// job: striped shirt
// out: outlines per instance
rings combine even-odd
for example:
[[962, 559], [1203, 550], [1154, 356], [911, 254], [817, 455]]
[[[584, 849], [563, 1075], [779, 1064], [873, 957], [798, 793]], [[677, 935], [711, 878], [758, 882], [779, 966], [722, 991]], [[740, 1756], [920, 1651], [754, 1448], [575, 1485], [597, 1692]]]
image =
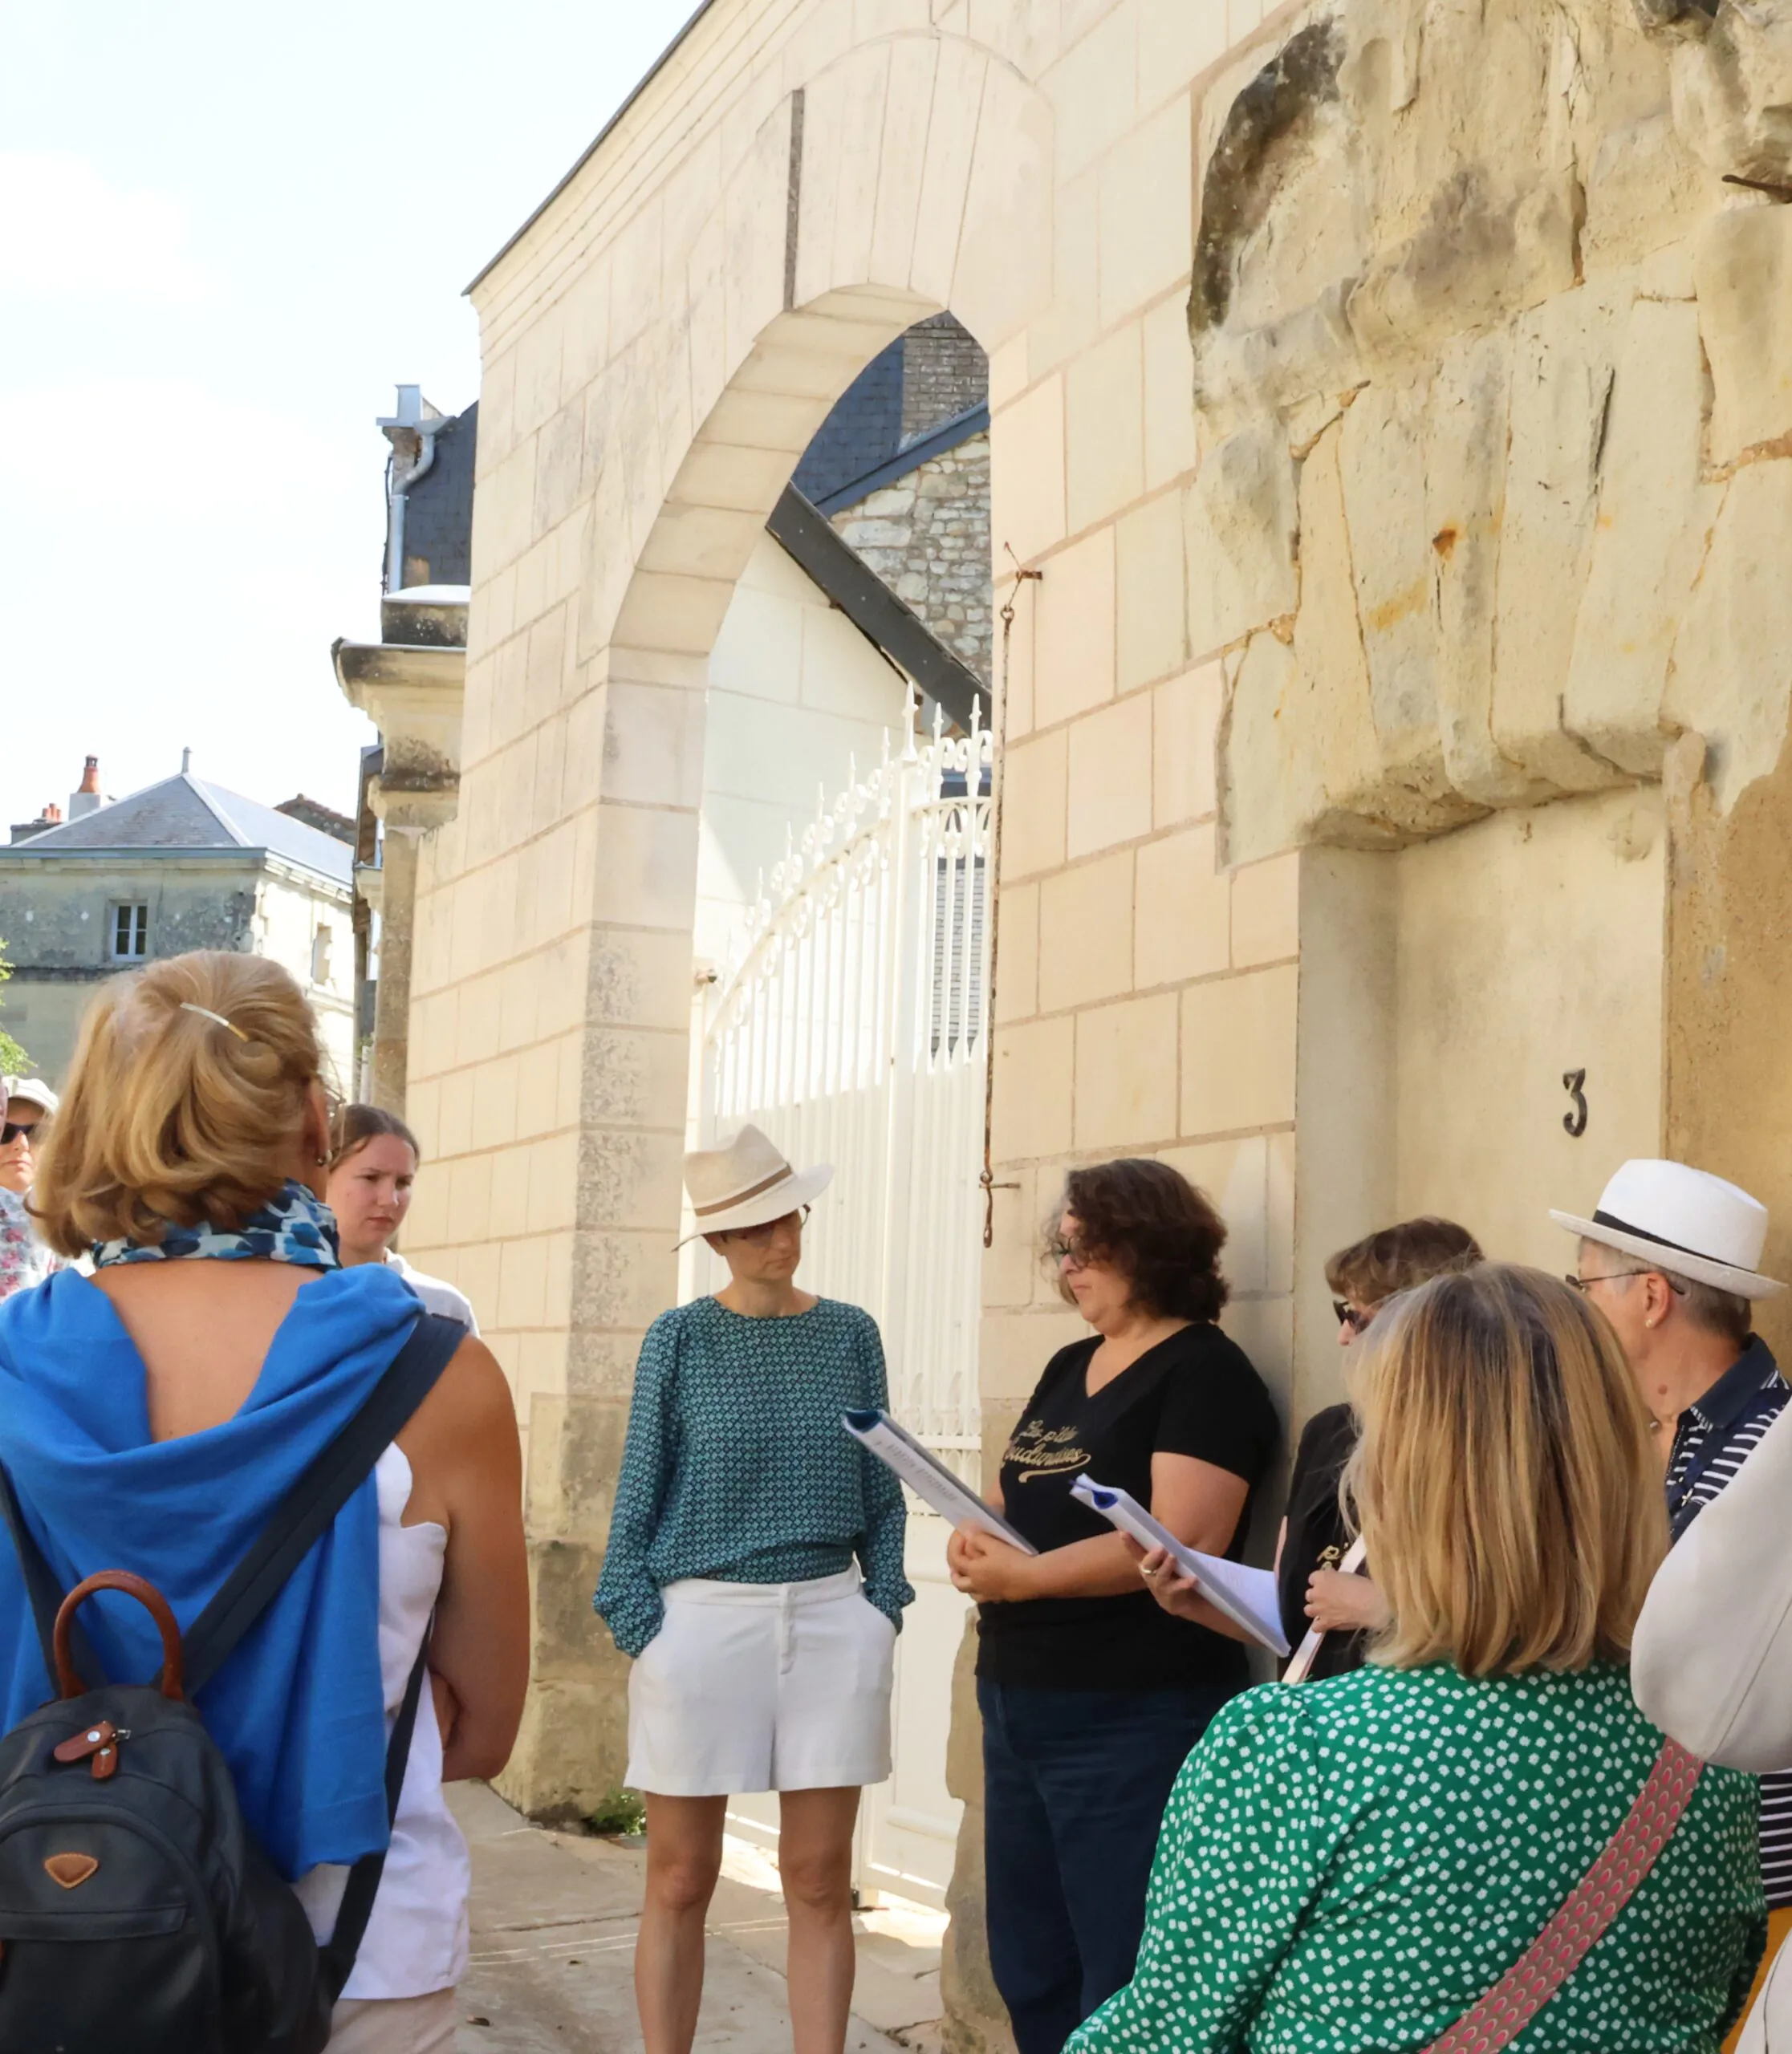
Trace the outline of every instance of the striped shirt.
[[[1729, 1370], [1680, 1415], [1665, 1481], [1672, 1536], [1677, 1540], [1700, 1511], [1723, 1492], [1792, 1397], [1792, 1392], [1766, 1344], [1756, 1335]], [[1768, 1904], [1776, 1909], [1792, 1906], [1792, 1772], [1761, 1778], [1761, 1858]]]

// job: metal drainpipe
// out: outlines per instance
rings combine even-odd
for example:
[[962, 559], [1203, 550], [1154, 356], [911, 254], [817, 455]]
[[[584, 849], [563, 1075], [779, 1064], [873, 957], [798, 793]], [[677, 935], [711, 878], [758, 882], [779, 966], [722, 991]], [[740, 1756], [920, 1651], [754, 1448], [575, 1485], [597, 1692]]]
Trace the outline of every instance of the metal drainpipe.
[[421, 447], [417, 464], [405, 474], [401, 485], [395, 485], [392, 493], [386, 583], [388, 595], [402, 589], [404, 532], [408, 491], [433, 468], [437, 424], [417, 427]]

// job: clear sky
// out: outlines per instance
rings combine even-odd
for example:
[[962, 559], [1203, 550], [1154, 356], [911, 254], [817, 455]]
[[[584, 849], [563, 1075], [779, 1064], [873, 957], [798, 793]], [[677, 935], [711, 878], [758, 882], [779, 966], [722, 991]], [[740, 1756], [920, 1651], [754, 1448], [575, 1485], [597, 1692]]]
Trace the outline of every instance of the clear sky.
[[428, 9], [382, 0], [319, 0], [290, 12], [221, 0], [81, 0], [79, 6], [0, 0], [0, 830], [67, 798], [90, 752], [115, 797], [177, 771], [189, 745], [195, 773], [270, 804], [301, 791], [348, 811], [367, 724], [339, 698], [327, 654], [335, 636], [376, 639], [386, 444], [374, 424], [408, 381], [450, 413], [477, 396], [477, 323], [461, 289], [559, 179], [697, 5], [689, 0], [437, 0]]

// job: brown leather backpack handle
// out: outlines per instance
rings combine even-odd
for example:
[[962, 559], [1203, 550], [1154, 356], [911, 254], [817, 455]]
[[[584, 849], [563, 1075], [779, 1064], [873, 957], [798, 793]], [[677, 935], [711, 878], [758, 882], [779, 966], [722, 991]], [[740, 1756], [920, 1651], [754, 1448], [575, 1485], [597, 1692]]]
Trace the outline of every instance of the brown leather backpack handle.
[[55, 1624], [53, 1642], [57, 1684], [63, 1699], [83, 1695], [87, 1687], [72, 1664], [71, 1637], [75, 1613], [87, 1598], [102, 1589], [117, 1589], [136, 1598], [150, 1613], [161, 1635], [165, 1657], [159, 1685], [163, 1696], [179, 1702], [184, 1699], [181, 1634], [168, 1601], [152, 1584], [131, 1572], [108, 1569], [88, 1577], [68, 1593], [59, 1610]]

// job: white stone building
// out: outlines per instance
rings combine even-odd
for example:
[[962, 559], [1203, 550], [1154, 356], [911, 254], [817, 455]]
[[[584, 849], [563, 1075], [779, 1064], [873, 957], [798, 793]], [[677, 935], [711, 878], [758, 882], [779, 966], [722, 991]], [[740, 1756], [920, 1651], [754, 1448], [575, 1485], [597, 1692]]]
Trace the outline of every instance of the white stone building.
[[[6, 993], [6, 1025], [50, 1082], [62, 1081], [89, 997], [106, 978], [161, 958], [204, 948], [257, 953], [280, 963], [294, 974], [315, 1009], [336, 1087], [351, 1088], [354, 1010], [353, 952], [350, 921], [351, 851], [345, 841], [298, 818], [200, 780], [187, 769], [116, 801], [102, 802], [91, 758], [86, 789], [72, 795], [68, 820], [24, 823], [0, 851], [0, 928], [14, 972]], [[311, 802], [293, 801], [315, 818], [323, 816]]]

